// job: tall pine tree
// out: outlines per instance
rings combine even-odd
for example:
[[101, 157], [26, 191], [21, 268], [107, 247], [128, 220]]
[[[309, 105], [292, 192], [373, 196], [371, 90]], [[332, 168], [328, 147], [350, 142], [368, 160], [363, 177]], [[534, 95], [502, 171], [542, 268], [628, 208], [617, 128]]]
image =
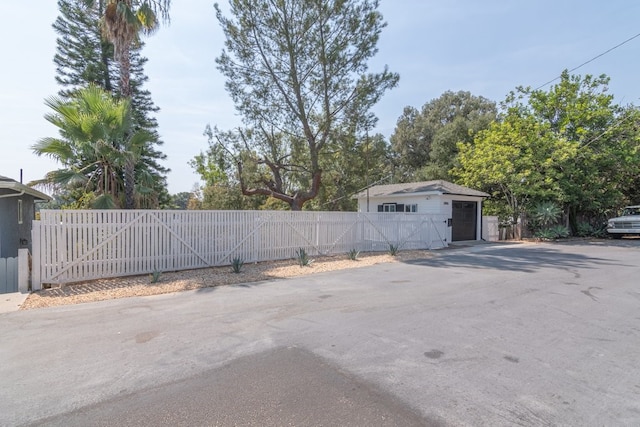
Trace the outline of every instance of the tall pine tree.
[[[113, 46], [101, 36], [100, 20], [104, 12], [106, 0], [99, 0], [90, 8], [86, 6], [86, 0], [58, 0], [60, 15], [52, 26], [58, 35], [56, 52], [54, 59], [57, 74], [55, 79], [61, 87], [59, 95], [68, 99], [76, 90], [86, 87], [92, 82], [118, 97], [122, 95], [119, 86], [119, 69], [113, 59]], [[131, 51], [131, 101], [133, 118], [137, 129], [143, 129], [153, 135], [153, 141], [145, 147], [135, 170], [136, 182], [145, 183], [140, 188], [137, 197], [138, 206], [144, 208], [162, 207], [171, 201], [166, 188], [166, 174], [168, 170], [159, 163], [167, 157], [158, 148], [162, 143], [157, 130], [158, 124], [153, 114], [160, 109], [154, 104], [149, 91], [143, 87], [148, 78], [143, 71], [147, 59], [140, 54], [144, 43], [140, 42]], [[154, 191], [143, 191], [142, 188], [152, 188]]]

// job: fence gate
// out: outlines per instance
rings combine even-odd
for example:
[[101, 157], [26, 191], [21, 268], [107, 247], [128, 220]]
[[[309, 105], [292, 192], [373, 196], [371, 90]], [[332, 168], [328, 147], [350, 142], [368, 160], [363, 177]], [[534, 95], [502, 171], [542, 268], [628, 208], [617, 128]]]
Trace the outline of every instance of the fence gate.
[[16, 257], [14, 258], [10, 257], [8, 258], [0, 258], [0, 294], [18, 292], [18, 258]]

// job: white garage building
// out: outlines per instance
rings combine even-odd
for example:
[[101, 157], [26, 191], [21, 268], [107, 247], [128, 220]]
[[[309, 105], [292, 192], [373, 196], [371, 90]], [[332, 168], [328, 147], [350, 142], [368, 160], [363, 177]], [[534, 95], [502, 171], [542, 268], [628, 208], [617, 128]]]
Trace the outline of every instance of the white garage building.
[[358, 212], [374, 212], [436, 214], [445, 215], [448, 220], [448, 232], [447, 241], [457, 241], [480, 240], [482, 236], [482, 202], [489, 194], [442, 180], [374, 186], [357, 194], [358, 206]]

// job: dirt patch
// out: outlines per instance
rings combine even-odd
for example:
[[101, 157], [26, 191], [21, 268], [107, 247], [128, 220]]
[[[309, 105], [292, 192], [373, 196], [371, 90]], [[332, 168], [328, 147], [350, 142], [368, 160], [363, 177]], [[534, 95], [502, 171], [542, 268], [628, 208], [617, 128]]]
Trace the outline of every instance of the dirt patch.
[[288, 260], [245, 264], [239, 274], [233, 273], [230, 266], [162, 273], [157, 283], [151, 283], [150, 275], [103, 279], [67, 285], [62, 287], [42, 290], [32, 293], [21, 306], [21, 310], [99, 301], [104, 300], [137, 296], [145, 296], [177, 292], [202, 288], [253, 282], [310, 275], [316, 273], [371, 266], [376, 264], [411, 260], [432, 257], [431, 251], [404, 251], [398, 253], [395, 257], [388, 254], [374, 253], [361, 254], [356, 261], [348, 259], [345, 255], [339, 256], [313, 257], [315, 261], [311, 265], [302, 267], [294, 259]]

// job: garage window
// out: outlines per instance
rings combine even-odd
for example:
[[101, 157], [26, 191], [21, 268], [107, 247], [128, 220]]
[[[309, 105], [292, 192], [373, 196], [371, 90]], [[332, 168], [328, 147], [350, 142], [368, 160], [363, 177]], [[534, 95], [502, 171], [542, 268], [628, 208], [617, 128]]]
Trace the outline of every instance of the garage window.
[[378, 212], [391, 212], [406, 213], [417, 212], [417, 204], [409, 204], [389, 203], [385, 203], [378, 206]]
[[385, 212], [396, 212], [396, 207], [397, 207], [395, 203], [391, 204], [389, 203], [387, 203], [382, 205], [383, 209], [382, 211]]

